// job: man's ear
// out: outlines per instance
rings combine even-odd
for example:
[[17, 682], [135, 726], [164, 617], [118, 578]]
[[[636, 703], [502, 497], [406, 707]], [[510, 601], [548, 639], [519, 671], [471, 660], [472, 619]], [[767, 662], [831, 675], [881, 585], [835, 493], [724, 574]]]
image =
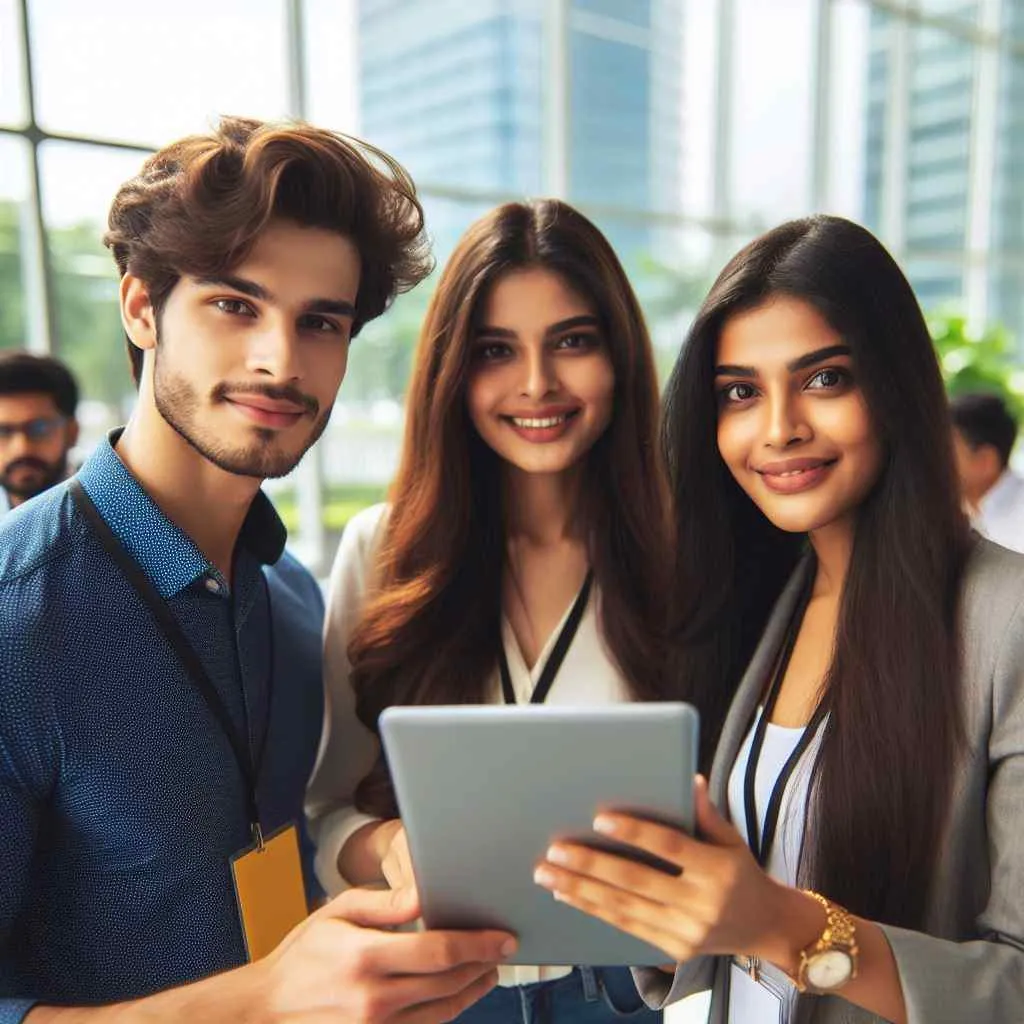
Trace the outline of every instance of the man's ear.
[[120, 286], [120, 303], [122, 323], [127, 336], [136, 347], [144, 351], [155, 348], [157, 341], [157, 332], [156, 317], [150, 298], [148, 289], [144, 282], [130, 273], [125, 273], [121, 279]]
[[67, 422], [65, 427], [66, 431], [66, 446], [69, 450], [77, 444], [79, 438], [80, 426], [76, 418], [72, 417]]

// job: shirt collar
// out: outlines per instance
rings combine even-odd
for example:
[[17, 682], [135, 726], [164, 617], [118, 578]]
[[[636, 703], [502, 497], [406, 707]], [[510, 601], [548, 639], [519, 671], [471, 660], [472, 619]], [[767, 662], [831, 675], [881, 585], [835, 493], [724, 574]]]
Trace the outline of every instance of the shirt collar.
[[[83, 465], [78, 475], [82, 485], [115, 535], [166, 600], [203, 576], [213, 576], [227, 585], [188, 535], [164, 514], [123, 463], [114, 448], [123, 428], [118, 428], [100, 443]], [[256, 495], [241, 529], [239, 540], [262, 564], [273, 564], [280, 558], [285, 546], [286, 530], [268, 498], [261, 490]]]

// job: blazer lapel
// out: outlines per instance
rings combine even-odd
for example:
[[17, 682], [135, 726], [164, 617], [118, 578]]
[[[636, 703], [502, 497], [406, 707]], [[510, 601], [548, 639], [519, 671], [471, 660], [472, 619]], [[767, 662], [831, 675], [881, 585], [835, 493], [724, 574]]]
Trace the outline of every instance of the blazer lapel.
[[762, 637], [740, 682], [726, 718], [712, 765], [709, 790], [713, 803], [728, 818], [727, 788], [729, 775], [764, 689], [767, 677], [777, 656], [787, 627], [799, 598], [808, 573], [814, 568], [814, 556], [809, 551], [801, 559], [783, 590], [772, 611]]

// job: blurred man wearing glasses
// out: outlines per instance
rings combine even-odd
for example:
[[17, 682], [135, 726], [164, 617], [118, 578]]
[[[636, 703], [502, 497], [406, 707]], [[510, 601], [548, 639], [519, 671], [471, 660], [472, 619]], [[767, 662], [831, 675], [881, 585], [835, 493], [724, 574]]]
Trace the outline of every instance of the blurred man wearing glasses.
[[66, 366], [54, 358], [21, 352], [0, 354], [0, 514], [19, 505], [64, 479], [68, 474], [68, 453], [77, 441], [79, 430], [75, 415], [79, 395], [76, 381]]

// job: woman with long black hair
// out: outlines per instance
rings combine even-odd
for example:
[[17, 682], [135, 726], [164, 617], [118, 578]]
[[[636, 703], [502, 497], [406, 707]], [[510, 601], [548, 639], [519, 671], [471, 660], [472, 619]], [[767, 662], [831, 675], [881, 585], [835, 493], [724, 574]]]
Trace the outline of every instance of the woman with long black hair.
[[866, 230], [840, 218], [818, 217], [784, 224], [744, 248], [724, 269], [697, 316], [667, 390], [664, 436], [675, 500], [678, 546], [676, 626], [679, 684], [703, 715], [703, 762], [711, 777], [696, 784], [698, 839], [615, 814], [599, 815], [598, 826], [676, 864], [676, 877], [567, 844], [557, 844], [538, 868], [538, 881], [565, 900], [663, 948], [678, 965], [673, 972], [639, 971], [640, 986], [653, 1005], [711, 987], [713, 1022], [1021, 1021], [1024, 1015], [1024, 559], [971, 534], [959, 506], [947, 404], [934, 351], [912, 290], [890, 255]]

